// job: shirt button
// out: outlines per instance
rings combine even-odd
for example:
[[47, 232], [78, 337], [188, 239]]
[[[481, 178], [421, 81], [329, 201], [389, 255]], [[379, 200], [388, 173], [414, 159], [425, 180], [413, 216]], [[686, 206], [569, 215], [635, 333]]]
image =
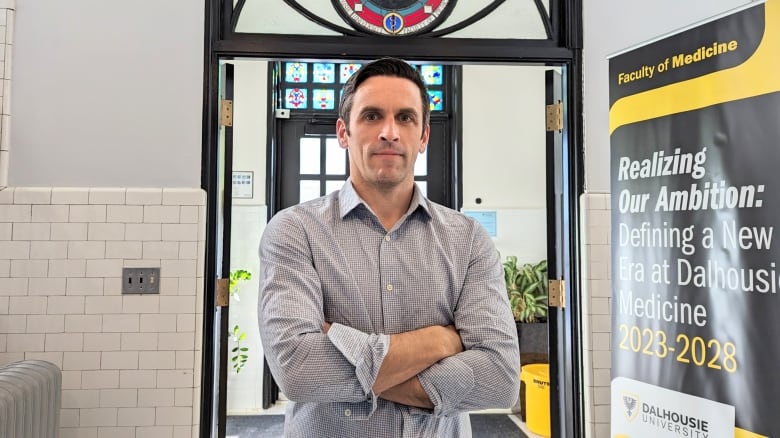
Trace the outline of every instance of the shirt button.
[[388, 291], [393, 291], [393, 285], [391, 284], [387, 284], [387, 286], [386, 287]]
[[391, 239], [391, 237], [389, 234], [385, 236], [385, 240], [388, 241], [392, 240]]
[[350, 417], [352, 413], [350, 409], [345, 409], [344, 414], [346, 417]]

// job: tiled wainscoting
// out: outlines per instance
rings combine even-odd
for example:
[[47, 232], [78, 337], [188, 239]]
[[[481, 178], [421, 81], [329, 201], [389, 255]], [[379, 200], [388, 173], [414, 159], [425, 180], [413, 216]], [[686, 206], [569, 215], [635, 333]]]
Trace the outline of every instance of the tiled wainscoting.
[[[116, 438], [180, 438], [198, 436], [205, 211], [205, 194], [201, 189], [65, 188], [7, 188], [0, 191], [0, 365], [23, 359], [44, 359], [59, 365], [63, 373], [61, 437]], [[160, 295], [121, 295], [121, 272], [123, 267], [161, 267]]]
[[582, 272], [583, 321], [585, 374], [584, 390], [586, 409], [586, 437], [609, 438], [610, 407], [611, 357], [611, 301], [610, 210], [610, 194], [584, 194], [581, 199], [582, 223], [581, 253], [583, 257]]
[[10, 94], [11, 66], [14, 22], [15, 0], [0, 0], [0, 188], [7, 185], [8, 164], [10, 144]]

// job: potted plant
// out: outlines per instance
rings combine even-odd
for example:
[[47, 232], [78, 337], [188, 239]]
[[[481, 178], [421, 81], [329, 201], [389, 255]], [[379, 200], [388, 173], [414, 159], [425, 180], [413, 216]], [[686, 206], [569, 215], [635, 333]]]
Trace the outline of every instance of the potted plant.
[[[548, 285], [547, 260], [542, 260], [536, 263], [526, 263], [519, 266], [517, 256], [508, 256], [503, 264], [507, 292], [510, 305], [515, 321], [519, 343], [519, 350], [521, 366], [531, 363], [548, 363], [548, 330], [547, 323], [548, 301]], [[515, 411], [519, 411], [521, 418], [525, 421], [525, 384], [521, 384], [520, 396]]]

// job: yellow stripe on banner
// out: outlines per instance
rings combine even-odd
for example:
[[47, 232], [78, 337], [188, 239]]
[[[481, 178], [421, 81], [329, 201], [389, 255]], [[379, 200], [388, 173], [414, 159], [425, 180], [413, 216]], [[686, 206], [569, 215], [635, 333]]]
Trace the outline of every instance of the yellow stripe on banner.
[[777, 72], [780, 68], [780, 32], [780, 0], [768, 0], [765, 4], [765, 24], [763, 38], [753, 55], [740, 65], [692, 79], [668, 85], [619, 99], [610, 109], [610, 135], [618, 128], [624, 125], [731, 101], [780, 91], [780, 76]]
[[735, 428], [735, 430], [734, 434], [735, 438], [767, 438], [766, 436], [757, 434], [743, 429], [737, 428]]

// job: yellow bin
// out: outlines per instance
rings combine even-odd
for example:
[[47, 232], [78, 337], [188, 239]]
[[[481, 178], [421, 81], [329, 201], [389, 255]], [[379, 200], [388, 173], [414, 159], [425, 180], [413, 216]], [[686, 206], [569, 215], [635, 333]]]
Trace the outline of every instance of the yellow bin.
[[549, 364], [530, 364], [522, 366], [520, 377], [525, 384], [526, 410], [526, 423], [531, 432], [547, 437], [551, 436], [550, 417], [550, 389], [549, 368]]

